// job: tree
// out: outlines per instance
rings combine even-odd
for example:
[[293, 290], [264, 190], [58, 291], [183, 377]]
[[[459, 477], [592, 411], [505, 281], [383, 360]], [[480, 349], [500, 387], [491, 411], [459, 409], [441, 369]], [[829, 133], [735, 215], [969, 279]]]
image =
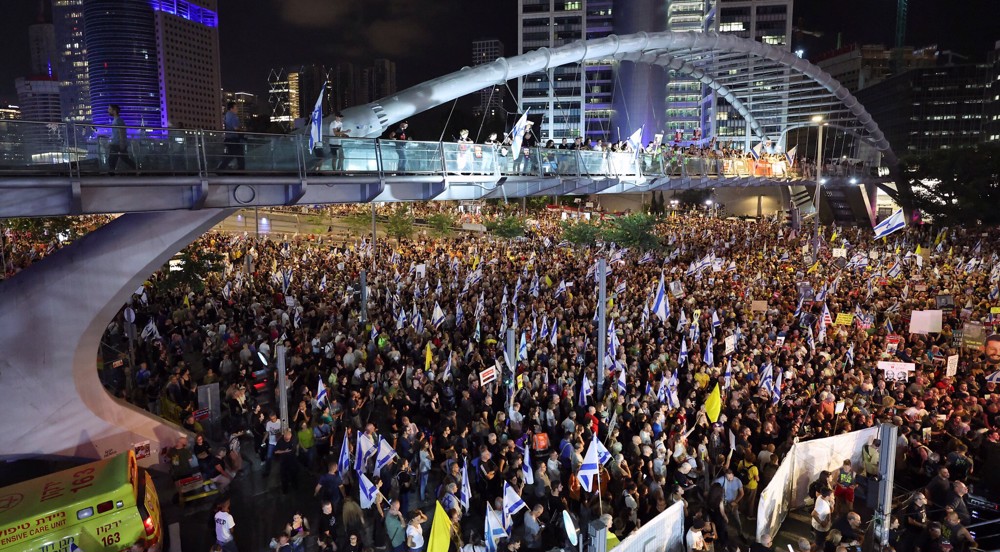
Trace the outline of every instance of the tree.
[[909, 184], [910, 193], [902, 192], [907, 186], [900, 186], [900, 201], [934, 217], [937, 222], [944, 224], [972, 224], [995, 225], [1000, 224], [1000, 211], [997, 207], [1000, 202], [1000, 144], [981, 144], [972, 148], [948, 149], [902, 159], [900, 166], [900, 179]]
[[606, 224], [603, 233], [604, 241], [613, 242], [622, 247], [643, 250], [657, 249], [661, 245], [658, 237], [654, 232], [657, 221], [655, 217], [645, 214], [633, 214], [627, 216], [616, 218]]
[[31, 239], [38, 243], [45, 243], [50, 242], [61, 235], [68, 240], [72, 240], [85, 233], [77, 224], [77, 219], [73, 217], [44, 217], [42, 218], [14, 218], [4, 221], [3, 225], [16, 233], [29, 235]]
[[487, 222], [486, 226], [487, 230], [499, 237], [508, 238], [520, 237], [524, 235], [525, 231], [524, 221], [518, 217], [514, 216], [507, 216], [501, 219]]
[[168, 289], [189, 289], [196, 292], [204, 291], [205, 285], [204, 280], [208, 275], [221, 271], [222, 255], [201, 247], [196, 242], [180, 252], [178, 258], [173, 259], [181, 262], [176, 263], [177, 268], [173, 268], [168, 265], [161, 269], [164, 275], [163, 284]]
[[591, 246], [596, 244], [601, 234], [600, 228], [598, 225], [587, 222], [578, 222], [574, 223], [567, 221], [561, 221], [560, 225], [562, 229], [562, 238], [574, 245], [579, 246]]
[[370, 232], [371, 226], [371, 215], [360, 211], [349, 213], [344, 219], [343, 219], [353, 234], [362, 235]]
[[454, 231], [455, 219], [452, 215], [445, 213], [438, 213], [428, 217], [427, 222], [431, 227], [432, 233], [440, 237], [450, 236]]
[[414, 230], [414, 217], [410, 213], [407, 207], [403, 206], [395, 211], [388, 219], [386, 227], [387, 234], [391, 237], [401, 240], [410, 238], [413, 234]]

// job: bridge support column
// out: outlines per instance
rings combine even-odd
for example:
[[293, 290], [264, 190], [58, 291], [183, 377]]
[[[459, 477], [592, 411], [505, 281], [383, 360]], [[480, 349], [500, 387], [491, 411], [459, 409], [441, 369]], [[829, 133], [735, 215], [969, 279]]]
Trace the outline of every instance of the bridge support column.
[[126, 214], [0, 284], [0, 402], [3, 406], [5, 431], [0, 432], [0, 454], [4, 459], [49, 454], [97, 459], [125, 451], [138, 442], [150, 441], [151, 455], [140, 463], [147, 466], [158, 463], [160, 448], [173, 445], [181, 428], [110, 396], [101, 385], [96, 367], [98, 347], [106, 327], [140, 284], [179, 250], [235, 211], [230, 209]]

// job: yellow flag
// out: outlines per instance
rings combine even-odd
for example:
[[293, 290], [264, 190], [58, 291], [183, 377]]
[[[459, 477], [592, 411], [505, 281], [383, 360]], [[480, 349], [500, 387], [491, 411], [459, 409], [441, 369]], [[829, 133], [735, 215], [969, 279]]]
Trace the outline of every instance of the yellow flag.
[[717, 382], [712, 391], [705, 400], [704, 404], [706, 413], [711, 423], [717, 422], [721, 413], [722, 402], [720, 390], [718, 383]]
[[918, 244], [916, 248], [915, 253], [917, 255], [921, 255], [922, 251], [921, 246]]
[[476, 270], [480, 262], [480, 258], [477, 254], [477, 256], [475, 256], [472, 267], [473, 270]]
[[836, 239], [838, 235], [836, 231], [835, 230], [831, 236], [830, 241], [831, 243], [835, 242]]
[[819, 265], [819, 261], [817, 261], [808, 269], [807, 274], [810, 274], [818, 270]]
[[427, 552], [448, 552], [451, 539], [451, 521], [448, 514], [444, 509], [438, 500], [436, 503], [434, 516], [430, 532], [428, 543]]
[[547, 274], [545, 277], [545, 282], [547, 287], [552, 287], [553, 283], [553, 282], [549, 276]]
[[189, 295], [185, 294], [183, 302], [184, 306], [189, 308], [190, 306], [190, 304]]
[[425, 363], [425, 371], [428, 371], [430, 368], [432, 360], [431, 344], [428, 342], [426, 346]]

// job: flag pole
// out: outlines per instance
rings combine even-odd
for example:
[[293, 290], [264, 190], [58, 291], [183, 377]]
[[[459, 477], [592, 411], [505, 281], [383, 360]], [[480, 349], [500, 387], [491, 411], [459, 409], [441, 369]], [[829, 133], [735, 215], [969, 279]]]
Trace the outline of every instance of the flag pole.
[[595, 396], [598, 401], [603, 397], [604, 378], [605, 368], [605, 357], [607, 345], [606, 324], [606, 309], [607, 305], [606, 292], [606, 259], [602, 257], [598, 261], [598, 276], [599, 282], [598, 305], [598, 342], [596, 390]]

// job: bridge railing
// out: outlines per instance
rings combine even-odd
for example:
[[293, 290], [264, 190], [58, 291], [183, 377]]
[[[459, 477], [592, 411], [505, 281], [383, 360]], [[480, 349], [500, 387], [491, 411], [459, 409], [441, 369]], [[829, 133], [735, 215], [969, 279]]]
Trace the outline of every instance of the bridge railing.
[[[325, 138], [320, 146], [311, 148], [307, 134], [275, 134], [214, 131], [168, 128], [127, 128], [127, 149], [119, 154], [113, 146], [114, 127], [88, 124], [42, 123], [23, 121], [0, 121], [0, 175], [37, 174], [77, 177], [117, 173], [145, 175], [184, 175], [205, 177], [214, 174], [294, 174], [304, 177], [320, 175], [461, 175], [486, 179], [516, 176], [640, 179], [645, 178], [747, 178], [794, 179], [809, 175], [797, 166], [789, 166], [785, 161], [687, 156], [669, 152], [660, 154], [529, 148], [514, 153], [509, 146], [447, 142], [402, 141], [364, 138]], [[869, 166], [844, 166], [829, 176], [872, 176]]]

